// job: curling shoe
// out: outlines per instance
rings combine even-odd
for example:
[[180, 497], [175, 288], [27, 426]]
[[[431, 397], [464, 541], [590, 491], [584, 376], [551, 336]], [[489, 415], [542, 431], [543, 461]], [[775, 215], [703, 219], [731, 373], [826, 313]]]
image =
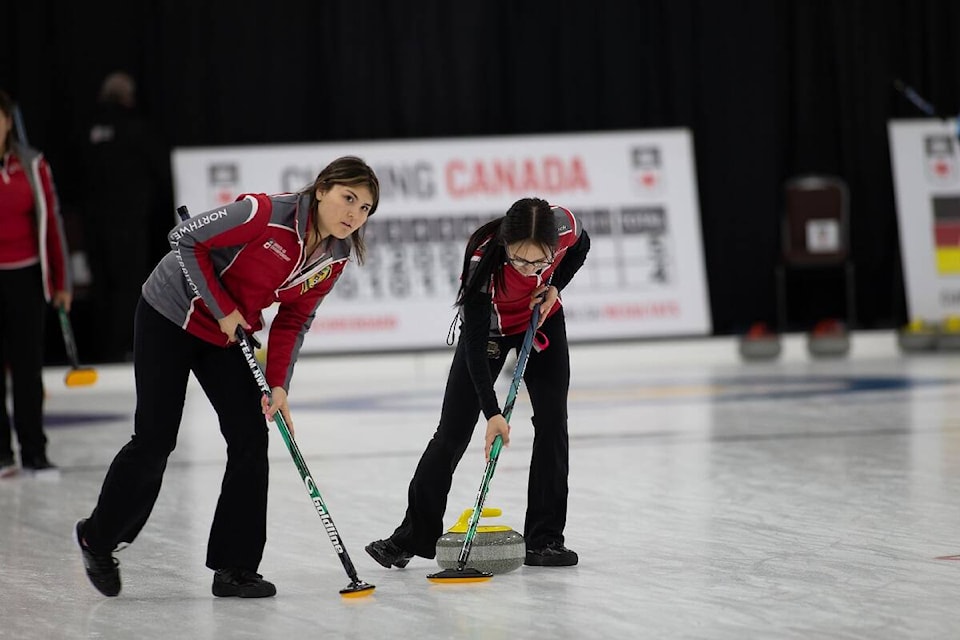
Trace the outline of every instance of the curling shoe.
[[19, 473], [19, 469], [13, 456], [11, 455], [6, 455], [4, 456], [0, 456], [0, 478], [9, 478], [15, 476]]
[[252, 598], [271, 597], [277, 594], [275, 584], [263, 579], [262, 575], [247, 569], [230, 568], [232, 569], [220, 569], [215, 571], [212, 585], [212, 595], [219, 597], [229, 597]]
[[365, 547], [367, 553], [382, 566], [389, 569], [393, 566], [400, 568], [404, 568], [413, 556], [399, 547], [389, 539], [373, 541]]
[[524, 564], [528, 566], [573, 566], [578, 564], [578, 557], [577, 553], [567, 548], [560, 542], [552, 542], [539, 549], [527, 549]]
[[118, 595], [121, 590], [121, 584], [119, 568], [119, 563], [111, 553], [96, 553], [86, 545], [82, 533], [82, 529], [87, 520], [82, 519], [75, 525], [75, 533], [77, 542], [81, 550], [87, 577], [96, 589], [106, 596], [113, 597]]

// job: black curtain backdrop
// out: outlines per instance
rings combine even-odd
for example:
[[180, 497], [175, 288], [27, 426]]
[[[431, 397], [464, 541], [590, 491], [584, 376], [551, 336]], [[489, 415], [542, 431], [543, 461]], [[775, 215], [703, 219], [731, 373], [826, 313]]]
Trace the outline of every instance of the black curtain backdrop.
[[[809, 172], [837, 174], [850, 185], [852, 255], [856, 266], [857, 312], [860, 328], [890, 328], [906, 320], [886, 121], [922, 115], [892, 89], [892, 78], [900, 77], [947, 114], [960, 112], [960, 3], [955, 0], [681, 0], [558, 2], [417, 0], [413, 2], [289, 0], [242, 10], [240, 3], [197, 0], [86, 2], [35, 0], [3, 5], [0, 85], [21, 102], [33, 143], [45, 151], [52, 162], [67, 206], [78, 191], [74, 138], [94, 102], [102, 76], [116, 69], [128, 70], [139, 81], [142, 105], [172, 146], [300, 142], [687, 127], [694, 133], [706, 262], [715, 334], [743, 332], [754, 320], [775, 321], [774, 267], [778, 258], [782, 183], [790, 176]], [[794, 302], [811, 308], [843, 292], [812, 287]]]

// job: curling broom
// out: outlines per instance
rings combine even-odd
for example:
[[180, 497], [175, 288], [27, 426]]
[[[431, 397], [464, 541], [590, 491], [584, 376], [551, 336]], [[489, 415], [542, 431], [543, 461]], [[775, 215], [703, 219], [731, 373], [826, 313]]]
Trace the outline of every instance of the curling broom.
[[97, 381], [98, 375], [96, 369], [80, 366], [75, 339], [67, 312], [63, 307], [58, 307], [59, 322], [68, 358], [71, 368], [65, 375], [65, 383], [68, 387], [92, 385]]

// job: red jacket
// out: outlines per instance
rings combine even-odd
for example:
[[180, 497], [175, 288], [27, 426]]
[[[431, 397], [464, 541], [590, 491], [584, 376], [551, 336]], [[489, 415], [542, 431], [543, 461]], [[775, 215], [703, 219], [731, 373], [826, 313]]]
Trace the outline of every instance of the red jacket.
[[158, 265], [143, 286], [143, 298], [163, 315], [201, 339], [225, 347], [229, 344], [217, 321], [238, 309], [255, 332], [263, 327], [261, 311], [274, 303], [280, 303], [270, 330], [266, 376], [269, 385], [288, 389], [295, 361], [318, 306], [336, 282], [349, 258], [351, 242], [330, 237], [324, 252], [305, 265], [304, 244], [310, 224], [308, 217], [309, 195], [287, 194], [277, 195], [249, 194], [226, 206], [194, 216], [171, 231], [168, 237], [172, 250]]
[[[539, 274], [525, 275], [513, 268], [505, 268], [503, 272], [505, 280], [503, 289], [496, 289], [493, 276], [488, 287], [492, 297], [492, 310], [490, 324], [490, 336], [505, 336], [523, 333], [529, 324], [532, 312], [530, 308], [530, 297], [535, 289], [548, 281], [565, 256], [568, 249], [576, 243], [581, 233], [579, 222], [569, 210], [557, 205], [551, 205], [557, 227], [559, 238], [552, 265]], [[472, 268], [478, 263], [487, 247], [486, 242], [476, 250], [472, 259]], [[548, 317], [558, 312], [563, 304], [559, 298], [550, 311]]]
[[[43, 275], [43, 287], [45, 299], [50, 301], [54, 292], [71, 290], [71, 280], [68, 266], [67, 245], [51, 169], [40, 151], [16, 143], [12, 153], [8, 152], [0, 170], [0, 195], [4, 185], [15, 188], [25, 180], [29, 186], [31, 197], [30, 211], [36, 231], [34, 238], [38, 245], [23, 249], [39, 259]], [[4, 205], [15, 202], [14, 198], [4, 199]], [[13, 211], [8, 213], [19, 215], [23, 211]]]

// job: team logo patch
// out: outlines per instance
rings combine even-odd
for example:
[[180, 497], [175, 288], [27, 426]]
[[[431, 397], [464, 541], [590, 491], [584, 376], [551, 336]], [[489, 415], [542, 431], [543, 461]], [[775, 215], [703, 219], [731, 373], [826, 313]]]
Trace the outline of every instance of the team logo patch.
[[305, 293], [325, 280], [329, 277], [332, 271], [332, 265], [328, 265], [318, 272], [303, 282], [301, 286], [301, 294]]

